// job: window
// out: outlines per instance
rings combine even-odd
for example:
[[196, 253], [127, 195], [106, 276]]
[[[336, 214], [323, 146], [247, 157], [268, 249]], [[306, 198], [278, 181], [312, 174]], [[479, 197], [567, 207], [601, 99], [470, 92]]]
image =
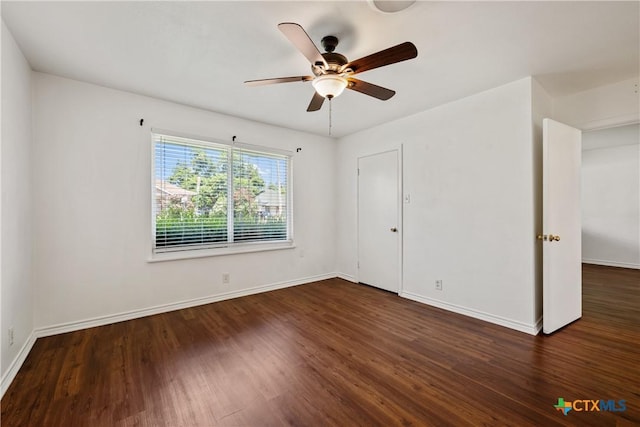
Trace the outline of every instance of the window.
[[291, 242], [290, 155], [279, 151], [239, 144], [229, 145], [196, 139], [153, 133], [153, 160], [154, 164], [153, 201], [153, 253], [159, 253], [231, 247], [241, 245]]

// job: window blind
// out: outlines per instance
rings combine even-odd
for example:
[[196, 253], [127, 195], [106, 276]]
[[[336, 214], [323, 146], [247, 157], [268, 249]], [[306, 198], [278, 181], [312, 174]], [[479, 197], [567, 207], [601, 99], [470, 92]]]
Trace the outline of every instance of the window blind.
[[244, 243], [278, 242], [290, 240], [291, 208], [289, 185], [290, 181], [290, 156], [252, 148], [244, 148], [187, 138], [158, 134], [153, 134], [154, 154], [153, 211], [154, 235], [153, 252], [158, 253], [224, 247]]

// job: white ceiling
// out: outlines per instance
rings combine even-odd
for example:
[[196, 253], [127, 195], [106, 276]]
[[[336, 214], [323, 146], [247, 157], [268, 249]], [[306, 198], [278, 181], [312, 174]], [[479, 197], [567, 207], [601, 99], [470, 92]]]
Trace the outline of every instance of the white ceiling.
[[228, 2], [1, 2], [2, 16], [33, 69], [275, 125], [326, 135], [329, 121], [327, 102], [319, 112], [305, 112], [313, 92], [310, 82], [254, 87], [243, 86], [243, 80], [311, 74], [309, 64], [276, 27], [279, 22], [297, 22], [303, 26], [318, 46], [324, 35], [335, 35], [341, 40], [337, 50], [352, 60], [409, 40], [417, 46], [419, 58], [359, 74], [360, 79], [396, 90], [396, 97], [384, 102], [349, 90], [333, 101], [333, 136], [339, 137], [531, 75], [535, 76], [552, 96], [559, 96], [638, 76], [640, 59], [640, 2], [417, 2], [404, 11], [392, 14], [375, 11], [367, 1]]

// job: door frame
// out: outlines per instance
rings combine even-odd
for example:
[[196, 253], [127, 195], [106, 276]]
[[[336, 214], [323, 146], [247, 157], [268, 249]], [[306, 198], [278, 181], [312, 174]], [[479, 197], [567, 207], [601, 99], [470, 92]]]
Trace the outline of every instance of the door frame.
[[403, 289], [403, 237], [404, 233], [403, 220], [403, 144], [398, 144], [388, 149], [361, 155], [356, 158], [356, 229], [356, 282], [360, 283], [360, 270], [359, 266], [360, 244], [360, 184], [359, 171], [360, 159], [377, 155], [393, 152], [397, 152], [397, 198], [396, 205], [397, 211], [398, 245], [397, 249], [398, 257], [398, 287], [397, 294], [401, 296]]

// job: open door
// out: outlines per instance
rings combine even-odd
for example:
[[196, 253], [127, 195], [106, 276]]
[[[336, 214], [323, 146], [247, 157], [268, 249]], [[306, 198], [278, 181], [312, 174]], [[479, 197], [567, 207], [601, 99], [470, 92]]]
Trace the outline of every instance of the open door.
[[581, 131], [550, 119], [544, 118], [543, 123], [543, 232], [538, 237], [543, 246], [543, 332], [548, 334], [580, 318], [582, 314], [581, 228], [581, 198], [580, 194], [581, 160]]

